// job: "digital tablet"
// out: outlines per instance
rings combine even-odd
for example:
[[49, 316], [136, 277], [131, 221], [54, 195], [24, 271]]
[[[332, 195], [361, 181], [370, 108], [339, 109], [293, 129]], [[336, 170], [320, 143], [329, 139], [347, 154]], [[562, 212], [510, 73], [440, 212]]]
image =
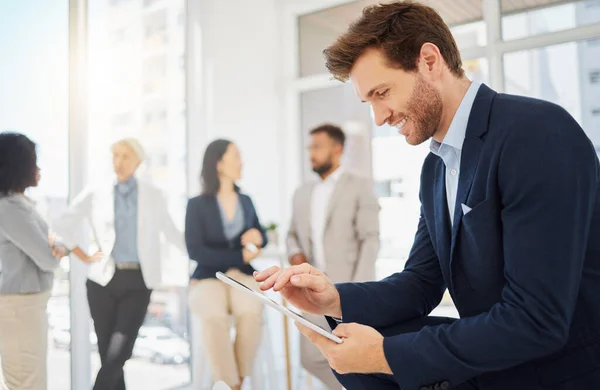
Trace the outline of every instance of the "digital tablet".
[[266, 303], [269, 306], [280, 312], [294, 321], [299, 323], [307, 327], [337, 343], [342, 343], [342, 339], [318, 325], [317, 325], [300, 315], [283, 306], [262, 294], [255, 291], [243, 284], [229, 277], [221, 272], [217, 272], [216, 277], [220, 280], [228, 284], [233, 287], [243, 291]]

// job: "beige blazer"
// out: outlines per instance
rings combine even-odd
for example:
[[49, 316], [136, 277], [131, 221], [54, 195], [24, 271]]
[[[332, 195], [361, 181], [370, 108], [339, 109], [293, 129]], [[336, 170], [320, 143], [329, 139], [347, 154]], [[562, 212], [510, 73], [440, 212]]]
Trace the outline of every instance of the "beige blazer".
[[[326, 267], [325, 272], [334, 283], [354, 281], [355, 282], [375, 280], [375, 264], [379, 248], [379, 215], [380, 207], [374, 191], [372, 180], [364, 178], [348, 172], [344, 172], [337, 182], [328, 205], [324, 237], [324, 246]], [[293, 214], [287, 237], [287, 250], [289, 256], [302, 251], [308, 260], [312, 264], [311, 223], [311, 202], [315, 181], [304, 185], [297, 190], [293, 199]]]

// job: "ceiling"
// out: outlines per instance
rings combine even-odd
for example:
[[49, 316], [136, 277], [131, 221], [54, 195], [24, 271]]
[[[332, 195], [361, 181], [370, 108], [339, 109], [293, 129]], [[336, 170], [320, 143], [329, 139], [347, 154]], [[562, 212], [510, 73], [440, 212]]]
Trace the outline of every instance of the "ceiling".
[[[301, 24], [325, 26], [340, 31], [345, 31], [349, 24], [360, 16], [363, 9], [367, 6], [380, 3], [387, 3], [391, 1], [363, 0], [359, 0], [343, 5], [323, 10], [313, 13], [301, 16], [300, 21]], [[420, 2], [428, 5], [437, 10], [448, 25], [453, 26], [477, 21], [482, 19], [482, 0], [420, 0]], [[565, 3], [574, 2], [569, 0], [500, 0], [502, 13], [505, 14], [513, 13]]]

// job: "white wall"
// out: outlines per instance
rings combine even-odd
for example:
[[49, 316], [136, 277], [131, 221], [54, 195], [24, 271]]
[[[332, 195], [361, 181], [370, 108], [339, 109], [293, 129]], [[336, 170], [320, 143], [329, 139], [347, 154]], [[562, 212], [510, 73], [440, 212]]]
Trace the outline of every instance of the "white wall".
[[218, 138], [229, 138], [240, 147], [244, 164], [242, 187], [253, 199], [263, 223], [269, 221], [286, 222], [288, 192], [285, 187], [290, 180], [297, 181], [299, 175], [289, 172], [288, 159], [295, 156], [286, 156], [284, 140], [287, 131], [281, 126], [284, 95], [280, 45], [281, 31], [278, 0], [206, 0], [189, 3], [188, 47], [195, 44], [196, 58], [188, 58], [188, 100], [190, 184], [190, 195], [198, 192], [197, 180], [204, 148], [212, 140]]
[[[244, 164], [242, 187], [253, 199], [263, 223], [274, 221], [281, 223], [280, 233], [284, 234], [287, 229], [289, 211], [291, 204], [290, 195], [300, 178], [299, 151], [294, 152], [294, 129], [284, 126], [283, 109], [286, 99], [285, 86], [282, 62], [282, 22], [280, 17], [279, 0], [196, 0], [187, 2], [188, 25], [186, 42], [188, 151], [189, 176], [188, 181], [189, 195], [196, 195], [199, 190], [199, 175], [204, 149], [209, 142], [217, 138], [229, 138], [240, 147]], [[193, 316], [192, 324], [194, 364], [193, 368], [194, 388], [198, 388], [204, 378], [198, 324]]]

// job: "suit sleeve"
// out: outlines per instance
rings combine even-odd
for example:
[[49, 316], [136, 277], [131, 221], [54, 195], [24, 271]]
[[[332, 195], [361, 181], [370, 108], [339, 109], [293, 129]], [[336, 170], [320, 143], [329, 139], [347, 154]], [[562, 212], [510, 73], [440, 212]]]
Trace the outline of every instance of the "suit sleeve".
[[296, 206], [297, 201], [298, 197], [298, 192], [297, 190], [293, 197], [292, 208], [292, 215], [289, 228], [287, 234], [286, 242], [287, 250], [287, 254], [289, 258], [295, 254], [303, 252], [300, 245], [297, 228], [297, 214], [298, 210]]
[[542, 130], [516, 128], [505, 142], [500, 158], [498, 177], [502, 207], [501, 211], [505, 283], [500, 301], [491, 307], [489, 311], [473, 317], [460, 319], [452, 324], [425, 328], [418, 332], [394, 336], [384, 339], [384, 349], [387, 360], [401, 388], [409, 390], [416, 389], [423, 384], [445, 381], [454, 386], [480, 374], [509, 368], [548, 355], [561, 349], [566, 343], [579, 289], [589, 232], [591, 221], [597, 201], [598, 181], [598, 161], [592, 145], [577, 124], [567, 114], [554, 116], [552, 112], [545, 118], [546, 128]]
[[371, 180], [365, 180], [361, 187], [355, 222], [356, 231], [360, 245], [359, 254], [352, 277], [352, 282], [359, 282], [373, 280], [375, 275], [375, 265], [380, 246], [379, 237], [379, 218], [380, 206], [375, 193], [373, 184]]
[[414, 242], [404, 270], [380, 281], [374, 282], [337, 284], [337, 288], [340, 294], [343, 318], [345, 323], [355, 322], [381, 329], [404, 322], [416, 317], [428, 315], [440, 302], [446, 287], [442, 275], [437, 255], [432, 245], [425, 218], [421, 213]]
[[201, 204], [193, 199], [188, 202], [185, 221], [185, 241], [189, 257], [201, 265], [215, 268], [228, 267], [239, 267], [245, 264], [243, 258], [241, 250], [219, 249], [209, 247], [205, 241], [205, 233], [204, 231], [205, 221], [203, 221], [204, 216], [201, 209]]

